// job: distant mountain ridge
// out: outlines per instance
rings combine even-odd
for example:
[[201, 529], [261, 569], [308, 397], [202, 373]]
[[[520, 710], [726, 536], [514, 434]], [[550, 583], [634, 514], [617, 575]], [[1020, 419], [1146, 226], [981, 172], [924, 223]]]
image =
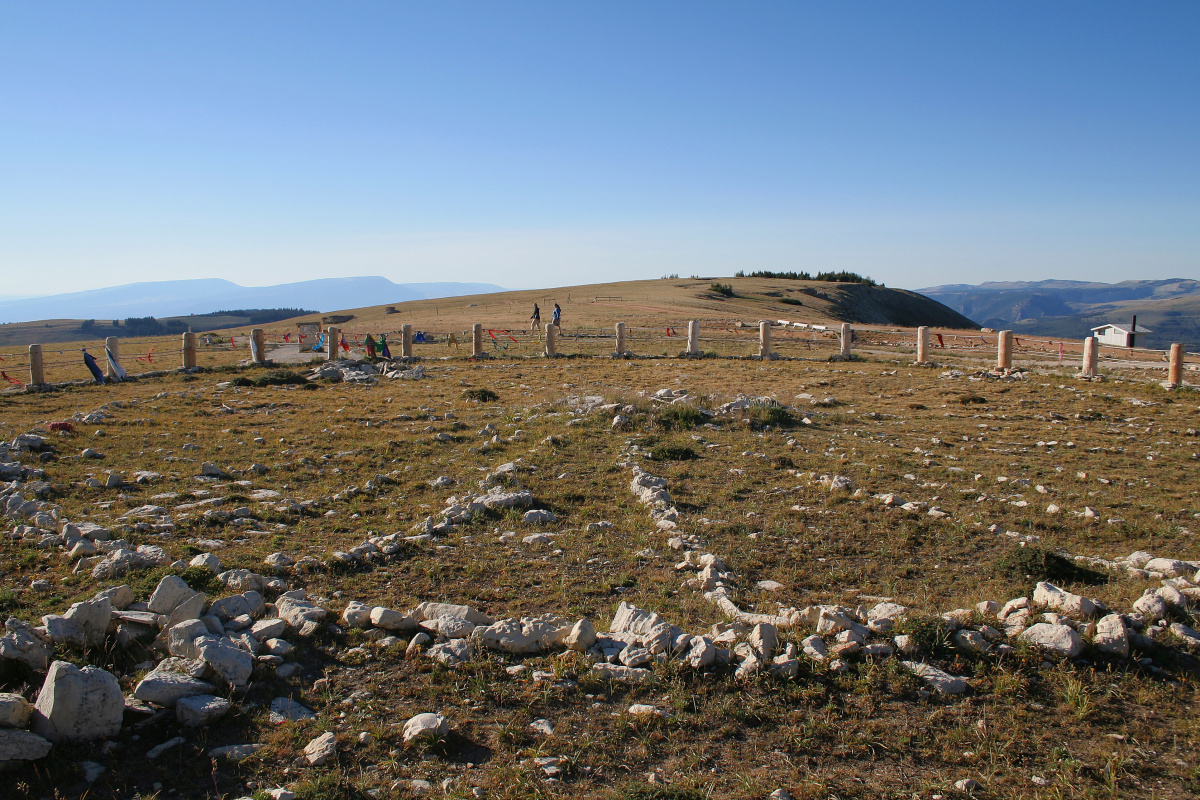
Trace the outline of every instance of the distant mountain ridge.
[[48, 319], [120, 319], [145, 316], [166, 317], [200, 314], [229, 309], [291, 307], [309, 308], [326, 311], [441, 297], [481, 294], [504, 291], [502, 286], [480, 283], [442, 282], [398, 284], [380, 276], [321, 279], [260, 287], [244, 287], [224, 279], [212, 278], [132, 283], [108, 288], [0, 302], [0, 322], [24, 322]]
[[1200, 280], [1172, 278], [1158, 280], [1131, 280], [1112, 284], [1086, 281], [1050, 280], [1031, 282], [990, 282], [978, 285], [954, 284], [924, 288], [917, 291], [950, 307], [988, 327], [1009, 329], [1026, 334], [1078, 338], [1090, 335], [1091, 328], [1107, 323], [1129, 323], [1136, 314], [1139, 324], [1152, 330], [1145, 341], [1148, 347], [1162, 349], [1175, 342], [1182, 342], [1191, 350], [1200, 349]]

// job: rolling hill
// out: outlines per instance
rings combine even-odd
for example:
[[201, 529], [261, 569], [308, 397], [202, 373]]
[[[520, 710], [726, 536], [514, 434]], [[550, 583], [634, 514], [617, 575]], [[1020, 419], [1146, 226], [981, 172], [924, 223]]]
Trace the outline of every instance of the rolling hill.
[[1087, 336], [1093, 327], [1110, 322], [1128, 323], [1136, 314], [1139, 324], [1153, 331], [1147, 337], [1147, 346], [1162, 349], [1175, 342], [1183, 342], [1191, 351], [1200, 347], [1200, 280], [1176, 279], [1126, 281], [1114, 284], [1076, 281], [1000, 282], [977, 285], [954, 284], [920, 289], [920, 293], [939, 301], [989, 327], [1011, 329], [1020, 333], [1078, 339]]

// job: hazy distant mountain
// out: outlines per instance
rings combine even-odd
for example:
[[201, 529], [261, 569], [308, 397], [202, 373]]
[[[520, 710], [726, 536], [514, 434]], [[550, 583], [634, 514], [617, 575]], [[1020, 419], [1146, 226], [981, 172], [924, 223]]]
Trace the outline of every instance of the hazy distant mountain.
[[349, 277], [313, 280], [262, 287], [244, 287], [223, 279], [198, 279], [135, 283], [102, 289], [0, 302], [0, 322], [21, 322], [48, 319], [120, 319], [149, 316], [164, 317], [199, 314], [228, 309], [294, 307], [327, 311], [414, 300], [504, 291], [503, 287], [491, 284], [447, 282], [396, 284], [382, 277]]
[[1139, 324], [1153, 331], [1147, 337], [1147, 345], [1154, 348], [1164, 348], [1175, 342], [1183, 342], [1191, 350], [1200, 348], [1200, 280], [1175, 278], [1162, 280], [1134, 280], [1111, 284], [1079, 281], [1051, 280], [1032, 282], [991, 282], [978, 285], [953, 284], [919, 289], [919, 293], [939, 301], [988, 327], [1009, 329], [1027, 334], [1079, 338], [1089, 335], [1092, 327], [1111, 322], [1129, 323], [1135, 314]]

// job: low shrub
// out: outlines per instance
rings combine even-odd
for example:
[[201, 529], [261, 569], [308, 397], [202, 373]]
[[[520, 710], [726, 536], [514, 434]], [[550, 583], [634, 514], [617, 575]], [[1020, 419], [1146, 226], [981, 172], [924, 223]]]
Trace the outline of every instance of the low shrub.
[[691, 429], [702, 423], [706, 417], [699, 409], [684, 403], [678, 403], [666, 407], [655, 416], [655, 425], [664, 430], [686, 430]]
[[693, 460], [699, 457], [693, 448], [688, 446], [672, 445], [659, 445], [654, 447], [650, 451], [651, 457], [657, 461], [678, 461]]
[[480, 388], [478, 389], [471, 389], [465, 390], [462, 394], [465, 399], [471, 400], [482, 403], [485, 402], [493, 402], [499, 400], [499, 395], [495, 392], [486, 388]]
[[1091, 585], [1107, 583], [1108, 575], [1082, 567], [1071, 560], [1048, 549], [1036, 546], [1013, 547], [999, 557], [996, 562], [996, 569], [999, 574], [1019, 583], [1047, 581], [1057, 584], [1083, 583]]
[[253, 382], [254, 386], [263, 387], [273, 385], [308, 385], [309, 381], [306, 377], [298, 373], [287, 370], [274, 370], [256, 378]]

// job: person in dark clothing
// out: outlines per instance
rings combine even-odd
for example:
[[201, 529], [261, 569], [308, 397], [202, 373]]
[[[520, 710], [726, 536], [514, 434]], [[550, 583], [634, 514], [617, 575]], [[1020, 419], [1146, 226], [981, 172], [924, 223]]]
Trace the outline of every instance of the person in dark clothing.
[[540, 313], [540, 309], [536, 303], [534, 303], [533, 310], [531, 317], [532, 322], [531, 326], [531, 330], [541, 330]]

